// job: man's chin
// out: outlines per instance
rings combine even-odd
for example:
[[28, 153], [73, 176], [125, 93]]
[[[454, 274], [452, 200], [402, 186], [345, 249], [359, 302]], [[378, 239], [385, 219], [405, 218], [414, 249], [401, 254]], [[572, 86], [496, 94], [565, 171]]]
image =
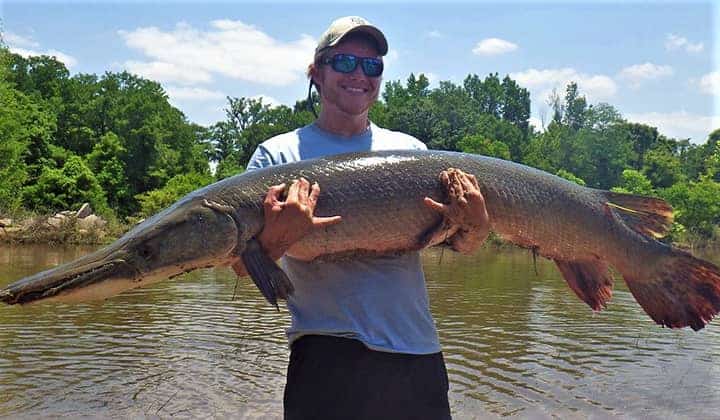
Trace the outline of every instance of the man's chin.
[[370, 105], [366, 104], [358, 105], [350, 105], [346, 104], [340, 108], [343, 112], [352, 116], [361, 116], [368, 113], [369, 109], [370, 109]]

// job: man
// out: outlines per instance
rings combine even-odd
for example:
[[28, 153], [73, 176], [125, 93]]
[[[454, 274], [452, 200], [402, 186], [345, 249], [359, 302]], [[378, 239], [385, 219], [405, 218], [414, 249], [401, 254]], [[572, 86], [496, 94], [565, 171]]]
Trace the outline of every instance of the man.
[[[288, 334], [291, 350], [284, 401], [285, 418], [441, 419], [450, 417], [448, 398], [448, 379], [428, 301], [419, 252], [409, 252], [398, 256], [363, 257], [341, 262], [304, 262], [285, 256], [280, 263], [296, 288], [286, 303], [293, 319]], [[360, 17], [345, 17], [334, 21], [319, 42], [307, 74], [321, 96], [321, 112], [316, 122], [295, 131], [274, 137], [260, 144], [248, 163], [248, 170], [312, 158], [354, 151], [400, 149], [426, 149], [425, 145], [414, 137], [380, 128], [368, 120], [368, 111], [378, 96], [383, 68], [382, 58], [388, 51], [386, 38], [380, 30]], [[313, 229], [342, 222], [341, 216], [315, 217], [313, 213], [321, 187], [301, 178], [289, 185], [271, 186], [265, 201], [265, 225], [257, 240], [272, 259], [281, 258], [289, 247]], [[488, 216], [475, 177], [453, 170], [440, 174], [452, 200], [448, 205], [426, 198], [424, 203], [440, 212], [460, 230], [448, 241], [457, 251], [472, 252], [483, 242], [488, 232]], [[238, 274], [245, 274], [245, 270], [240, 261], [234, 267]], [[282, 202], [282, 193], [287, 186], [287, 198]]]

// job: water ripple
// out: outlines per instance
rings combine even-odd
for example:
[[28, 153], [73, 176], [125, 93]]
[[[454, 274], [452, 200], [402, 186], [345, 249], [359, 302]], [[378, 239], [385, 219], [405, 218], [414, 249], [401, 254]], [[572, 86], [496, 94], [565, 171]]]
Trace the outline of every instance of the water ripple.
[[[445, 252], [442, 257], [435, 250], [425, 253], [427, 285], [448, 368], [451, 404], [455, 418], [519, 417], [524, 418], [662, 418], [697, 418], [720, 410], [720, 329], [713, 324], [700, 333], [659, 328], [646, 316], [620, 281], [608, 309], [596, 315], [573, 295], [550, 262], [538, 261], [536, 274], [530, 254], [520, 251], [485, 251], [472, 258]], [[283, 386], [288, 353], [284, 332], [290, 321], [286, 310], [270, 308], [251, 282], [242, 279], [232, 300], [236, 281], [230, 269], [201, 270], [145, 289], [131, 291], [100, 304], [0, 308], [0, 415], [33, 417], [86, 416], [115, 418], [168, 416], [265, 418], [280, 416]], [[0, 283], [79, 256], [89, 249], [20, 247], [0, 251]]]

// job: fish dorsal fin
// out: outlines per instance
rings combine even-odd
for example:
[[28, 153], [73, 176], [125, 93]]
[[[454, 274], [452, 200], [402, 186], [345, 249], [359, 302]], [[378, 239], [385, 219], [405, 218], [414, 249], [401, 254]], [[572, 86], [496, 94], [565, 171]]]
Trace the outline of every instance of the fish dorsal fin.
[[605, 308], [612, 295], [613, 278], [609, 271], [606, 263], [601, 260], [594, 260], [572, 261], [555, 260], [555, 262], [569, 286], [577, 296], [591, 307], [594, 311], [599, 311]]
[[277, 298], [286, 299], [293, 292], [294, 288], [286, 274], [263, 250], [259, 243], [256, 239], [252, 239], [246, 243], [246, 249], [242, 252], [241, 257], [248, 273], [267, 301], [278, 309]]
[[670, 204], [663, 200], [658, 198], [605, 191], [605, 196], [608, 200], [606, 204], [616, 214], [632, 229], [637, 232], [657, 239], [664, 237], [667, 233], [673, 221], [673, 210]]

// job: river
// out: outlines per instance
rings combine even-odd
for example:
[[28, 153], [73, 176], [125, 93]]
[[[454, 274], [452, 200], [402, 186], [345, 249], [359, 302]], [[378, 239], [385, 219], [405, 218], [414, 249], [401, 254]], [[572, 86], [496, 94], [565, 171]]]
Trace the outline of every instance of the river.
[[[451, 409], [456, 419], [505, 417], [536, 418], [705, 418], [720, 414], [720, 319], [701, 331], [661, 329], [647, 317], [619, 278], [608, 309], [596, 314], [574, 296], [551, 262], [539, 258], [535, 267], [528, 251], [488, 248], [470, 257], [433, 249], [423, 255], [429, 294], [449, 372]], [[284, 307], [278, 312], [267, 304], [249, 280], [238, 281], [228, 268], [200, 270], [146, 289], [132, 290], [103, 303], [76, 305], [42, 305], [26, 307], [0, 307], [0, 417], [82, 417], [216, 417], [281, 418], [282, 394], [288, 353], [284, 333], [290, 318]], [[75, 258], [93, 249], [88, 247], [0, 246], [0, 286], [26, 275]], [[705, 257], [719, 263], [720, 255]]]

